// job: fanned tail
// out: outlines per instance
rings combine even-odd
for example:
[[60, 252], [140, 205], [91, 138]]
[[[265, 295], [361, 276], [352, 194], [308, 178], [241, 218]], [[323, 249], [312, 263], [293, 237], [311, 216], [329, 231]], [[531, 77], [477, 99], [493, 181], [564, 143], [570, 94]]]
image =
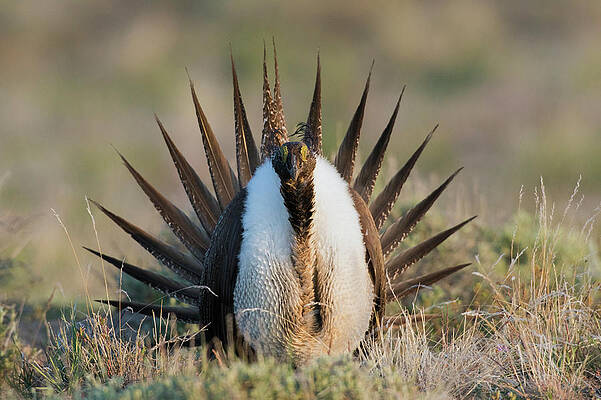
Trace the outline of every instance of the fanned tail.
[[[153, 187], [124, 157], [120, 155], [126, 167], [178, 239], [186, 247], [187, 252], [165, 243], [93, 201], [96, 206], [160, 262], [192, 285], [188, 285], [88, 248], [86, 249], [137, 280], [178, 300], [196, 307], [179, 307], [140, 303], [132, 301], [96, 300], [101, 303], [124, 308], [146, 315], [172, 314], [182, 321], [209, 323], [218, 318], [225, 320], [224, 311], [233, 305], [223, 303], [207, 308], [203, 306], [207, 295], [200, 286], [214, 284], [223, 272], [216, 268], [206, 270], [204, 263], [211, 264], [211, 240], [220, 217], [233, 207], [227, 207], [237, 195], [239, 199], [257, 167], [288, 139], [282, 99], [275, 40], [273, 40], [275, 82], [272, 93], [269, 83], [265, 45], [263, 56], [263, 122], [260, 149], [255, 143], [243, 102], [233, 57], [230, 52], [233, 86], [233, 103], [236, 145], [236, 172], [231, 168], [203, 111], [191, 79], [190, 89], [211, 178], [214, 194], [207, 187], [176, 146], [159, 119], [155, 117], [191, 205], [199, 221], [200, 226]], [[385, 259], [393, 254], [399, 245], [422, 219], [461, 169], [455, 172], [425, 198], [397, 220], [383, 229], [403, 186], [438, 126], [429, 133], [423, 142], [374, 199], [374, 189], [393, 130], [405, 88], [403, 87], [390, 118], [354, 181], [353, 176], [373, 66], [372, 62], [360, 100], [334, 160], [334, 165], [349, 185], [356, 208], [359, 212], [366, 245], [374, 259], [367, 259], [376, 293], [374, 321], [399, 325], [401, 320], [395, 317], [384, 318], [384, 311], [387, 301], [404, 297], [424, 286], [430, 285], [468, 266], [464, 264], [446, 268], [411, 279], [402, 280], [404, 272], [474, 218], [465, 221], [397, 254], [385, 263]], [[320, 57], [318, 52], [315, 85], [303, 140], [315, 154], [322, 155], [321, 72]], [[237, 250], [235, 239], [231, 243], [218, 244]], [[227, 275], [228, 285], [235, 286], [235, 276]], [[226, 293], [233, 292], [233, 287], [227, 287]], [[434, 316], [426, 314], [424, 320]]]
[[[352, 185], [355, 192], [369, 207], [376, 230], [382, 229], [396, 202], [403, 186], [428, 143], [437, 129], [437, 124], [417, 149], [370, 204], [374, 188], [393, 129], [405, 88], [403, 87], [391, 117]], [[379, 298], [385, 297], [384, 305], [391, 297], [399, 298], [406, 296], [421, 285], [429, 285], [470, 265], [464, 264], [448, 268], [407, 281], [398, 281], [401, 274], [410, 266], [414, 264], [474, 218], [473, 217], [428, 239], [421, 243], [400, 253], [385, 264], [385, 275], [393, 279], [385, 292]], [[383, 231], [380, 237], [380, 241], [383, 257], [387, 258], [409, 234], [433, 205], [461, 169], [459, 169], [429, 195]], [[350, 183], [352, 178], [355, 159], [371, 74], [371, 69], [358, 107], [354, 115], [346, 135], [338, 150], [335, 164], [342, 177]]]

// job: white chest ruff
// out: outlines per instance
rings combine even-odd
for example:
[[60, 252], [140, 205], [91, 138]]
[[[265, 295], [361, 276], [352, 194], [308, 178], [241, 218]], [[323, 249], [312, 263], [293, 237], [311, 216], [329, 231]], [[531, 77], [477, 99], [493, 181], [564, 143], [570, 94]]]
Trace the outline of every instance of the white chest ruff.
[[[300, 306], [301, 290], [291, 259], [291, 247], [293, 233], [279, 188], [279, 178], [273, 169], [271, 161], [267, 161], [257, 169], [247, 188], [247, 195], [243, 220], [243, 235], [240, 253], [238, 274], [234, 295], [234, 308], [237, 327], [244, 337], [256, 350], [265, 354], [282, 357], [289, 353], [290, 336], [294, 334], [295, 324], [290, 317], [292, 310]], [[318, 158], [314, 173], [315, 207], [313, 219], [313, 240], [328, 277], [328, 293], [322, 307], [329, 307], [329, 325], [319, 343], [307, 343], [307, 353], [313, 356], [325, 353], [333, 354], [354, 350], [363, 338], [368, 327], [372, 309], [373, 289], [365, 259], [365, 249], [359, 219], [346, 183], [328, 161]]]

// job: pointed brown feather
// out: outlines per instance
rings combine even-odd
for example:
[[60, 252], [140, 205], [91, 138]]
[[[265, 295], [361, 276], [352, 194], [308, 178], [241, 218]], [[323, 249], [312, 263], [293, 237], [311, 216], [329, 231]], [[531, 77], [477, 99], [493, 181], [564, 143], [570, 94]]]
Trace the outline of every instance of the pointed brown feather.
[[201, 271], [202, 273], [202, 264], [192, 257], [165, 243], [157, 239], [141, 229], [122, 218], [111, 212], [98, 203], [90, 199], [93, 204], [133, 238], [137, 242], [150, 253], [160, 262], [183, 278], [195, 283], [199, 282]]
[[350, 183], [352, 178], [355, 159], [359, 143], [360, 134], [362, 125], [371, 76], [373, 65], [372, 63], [360, 102], [354, 114], [346, 134], [340, 146], [334, 163], [338, 171], [347, 182]]
[[388, 289], [387, 295], [390, 298], [400, 299], [414, 292], [423, 286], [429, 286], [450, 275], [472, 264], [470, 263], [465, 263], [456, 266], [450, 267], [431, 273], [420, 276], [416, 278], [400, 282], [392, 283]]
[[159, 127], [177, 170], [178, 174], [192, 206], [202, 225], [206, 232], [210, 234], [213, 230], [217, 222], [218, 217], [221, 212], [219, 205], [216, 199], [181, 153], [172, 140], [161, 122], [155, 114], [156, 121]]
[[315, 154], [320, 155], [322, 154], [322, 123], [321, 100], [321, 80], [320, 73], [321, 69], [320, 64], [320, 57], [318, 52], [317, 59], [317, 69], [314, 90], [313, 97], [307, 121], [309, 129], [305, 134], [303, 141]]
[[354, 184], [354, 188], [368, 205], [375, 185], [375, 183], [378, 175], [380, 171], [382, 162], [392, 133], [403, 94], [405, 90], [405, 86], [404, 85], [392, 115], [387, 125], [364, 164]]
[[401, 169], [398, 171], [388, 183], [384, 189], [370, 206], [370, 210], [374, 219], [377, 228], [380, 229], [391, 211], [399, 195], [401, 190], [417, 160], [430, 140], [439, 125], [436, 125], [423, 142]]
[[401, 218], [389, 226], [385, 232], [381, 237], [382, 248], [385, 257], [392, 253], [414, 228], [416, 225], [427, 212], [454, 178], [464, 168], [460, 168], [428, 196], [410, 210]]
[[287, 133], [278, 129], [277, 113], [275, 104], [271, 95], [267, 71], [266, 58], [266, 50], [264, 45], [263, 70], [263, 125], [261, 147], [261, 153], [262, 161], [270, 157], [274, 150], [278, 148], [287, 141]]
[[477, 217], [474, 216], [453, 227], [446, 230], [416, 245], [401, 253], [386, 263], [386, 270], [389, 276], [395, 279], [400, 274], [405, 271], [407, 267], [418, 261], [444, 241], [450, 236], [471, 221]]
[[245, 187], [259, 164], [259, 155], [250, 127], [246, 114], [240, 91], [238, 79], [234, 63], [233, 57], [230, 53], [232, 69], [234, 98], [234, 110], [236, 141], [236, 150], [238, 175], [241, 187]]
[[238, 257], [243, 234], [242, 220], [246, 199], [246, 188], [243, 188], [225, 210], [214, 232], [213, 240], [205, 258], [206, 273], [203, 278], [203, 284], [212, 289], [213, 292], [205, 291], [201, 292], [201, 320], [204, 325], [210, 323], [207, 334], [207, 341], [217, 336], [226, 346], [229, 332], [228, 319], [233, 318], [234, 306], [234, 292], [238, 271]]
[[114, 307], [123, 310], [130, 308], [133, 312], [152, 317], [165, 316], [172, 314], [179, 320], [183, 322], [194, 323], [199, 323], [199, 315], [198, 308], [192, 307], [167, 306], [126, 301], [110, 300], [97, 299], [96, 302], [113, 306]]
[[136, 181], [152, 202], [164, 220], [178, 238], [198, 260], [202, 262], [205, 252], [209, 247], [210, 239], [206, 231], [202, 230], [195, 226], [183, 212], [168, 200], [141, 176], [125, 158], [122, 154], [118, 153], [127, 168]]
[[209, 168], [215, 192], [221, 209], [224, 209], [234, 197], [237, 191], [238, 183], [234, 173], [231, 168], [221, 149], [201, 107], [192, 81], [190, 79], [190, 86], [199, 127], [201, 134]]
[[106, 261], [110, 264], [121, 270], [135, 279], [149, 286], [181, 301], [191, 304], [198, 305], [200, 296], [200, 290], [189, 286], [168, 278], [162, 275], [152, 271], [143, 269], [132, 264], [126, 263], [121, 260], [96, 251], [87, 247], [83, 246], [84, 249]]
[[285, 118], [281, 93], [281, 87], [279, 75], [276, 46], [275, 42], [275, 38], [272, 38], [273, 45], [274, 59], [275, 82], [274, 85], [274, 103], [276, 115], [276, 128], [281, 131], [283, 135], [287, 137], [287, 132]]
[[372, 328], [376, 323], [381, 322], [384, 315], [386, 302], [386, 274], [384, 266], [384, 260], [377, 229], [374, 224], [367, 206], [360, 196], [354, 190], [350, 189], [353, 199], [355, 208], [359, 216], [362, 230], [363, 240], [366, 250], [366, 255], [369, 272], [375, 292], [374, 307], [375, 311], [371, 323]]

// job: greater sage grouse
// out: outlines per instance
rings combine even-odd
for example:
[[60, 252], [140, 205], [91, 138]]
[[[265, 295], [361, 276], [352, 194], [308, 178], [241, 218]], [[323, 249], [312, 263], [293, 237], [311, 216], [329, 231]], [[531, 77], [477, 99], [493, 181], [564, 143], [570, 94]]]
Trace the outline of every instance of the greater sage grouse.
[[155, 189], [122, 157], [126, 167], [187, 251], [169, 245], [96, 203], [97, 207], [164, 265], [182, 278], [175, 280], [88, 249], [131, 276], [191, 306], [167, 306], [112, 300], [101, 301], [147, 315], [173, 314], [180, 320], [193, 322], [205, 327], [204, 341], [242, 349], [245, 353], [290, 358], [299, 365], [322, 354], [336, 354], [355, 351], [367, 335], [375, 334], [383, 324], [386, 302], [401, 298], [422, 285], [429, 285], [463, 268], [466, 264], [451, 267], [410, 280], [403, 280], [403, 272], [472, 219], [463, 222], [391, 257], [401, 242], [424, 215], [459, 171], [453, 174], [426, 198], [396, 221], [385, 224], [406, 179], [431, 137], [432, 131], [406, 163], [372, 201], [372, 193], [395, 122], [402, 93], [389, 121], [355, 179], [353, 173], [370, 79], [369, 75], [360, 102], [333, 163], [322, 156], [321, 87], [319, 55], [313, 97], [306, 123], [299, 124], [294, 135], [300, 141], [290, 141], [284, 118], [276, 55], [273, 93], [269, 85], [264, 51], [263, 74], [263, 127], [260, 148], [256, 145], [248, 122], [232, 58], [237, 172], [230, 167], [207, 120], [191, 82], [191, 92], [214, 189], [213, 195], [175, 145], [161, 122], [157, 122], [198, 220], [189, 217]]

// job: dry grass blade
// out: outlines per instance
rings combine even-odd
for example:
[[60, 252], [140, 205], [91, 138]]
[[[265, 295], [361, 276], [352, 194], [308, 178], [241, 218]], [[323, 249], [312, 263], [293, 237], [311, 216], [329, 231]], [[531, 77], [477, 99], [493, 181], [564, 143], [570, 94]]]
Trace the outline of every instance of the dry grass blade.
[[404, 325], [409, 324], [423, 323], [423, 322], [434, 319], [441, 318], [442, 314], [437, 313], [425, 314], [415, 314], [409, 315], [402, 313], [397, 315], [389, 316], [384, 317], [384, 326], [389, 327], [387, 328], [397, 329]]

